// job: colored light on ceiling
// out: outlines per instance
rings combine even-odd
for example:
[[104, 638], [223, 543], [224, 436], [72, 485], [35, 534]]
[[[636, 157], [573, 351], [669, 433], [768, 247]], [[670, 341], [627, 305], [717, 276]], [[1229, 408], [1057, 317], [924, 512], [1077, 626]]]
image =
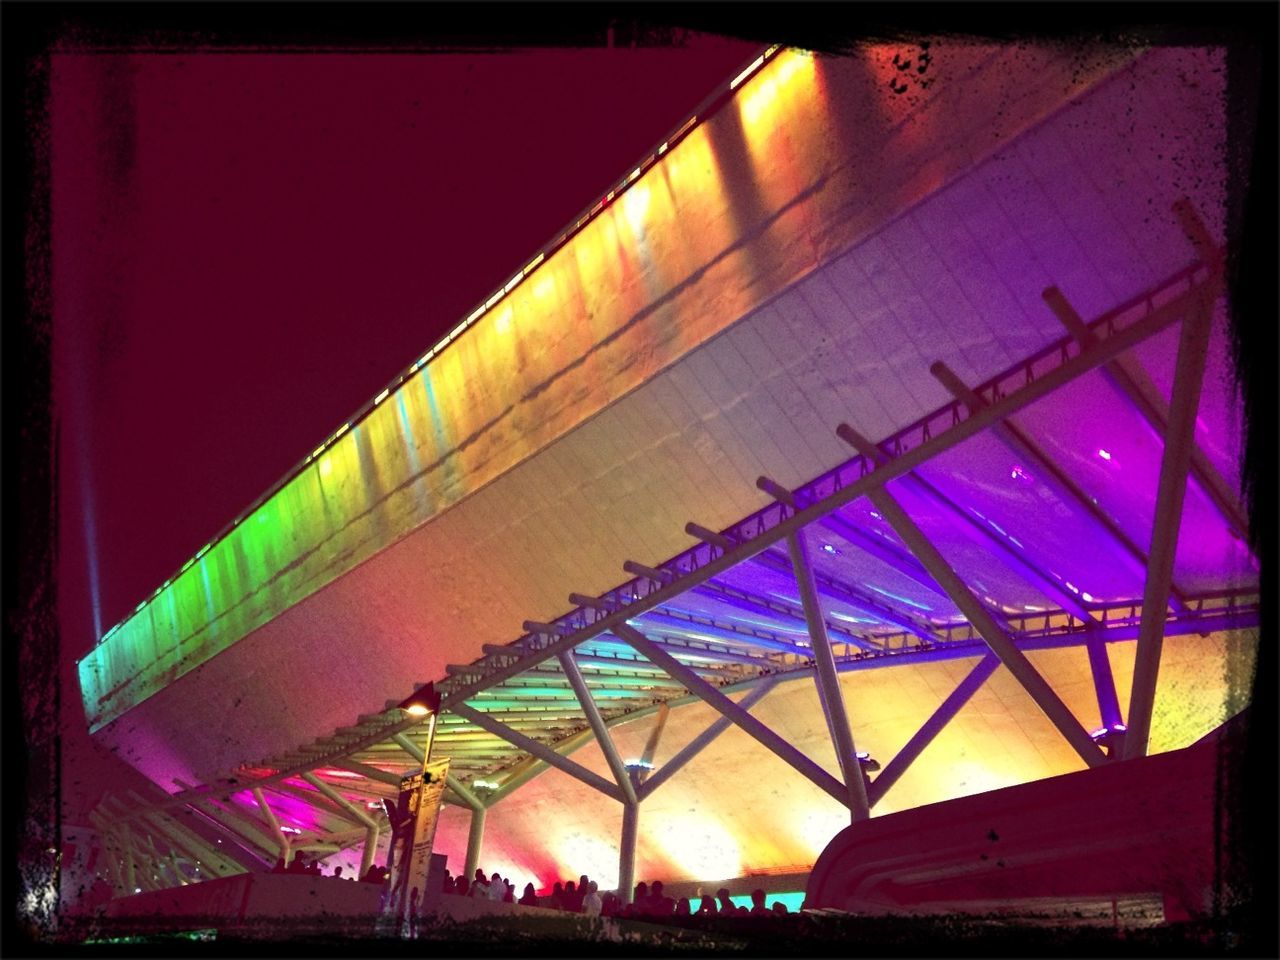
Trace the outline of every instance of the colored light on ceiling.
[[1108, 461], [1112, 461], [1112, 455], [1109, 451], [1100, 448], [1097, 452], [1097, 455], [1104, 460]]
[[714, 878], [729, 878], [741, 875], [743, 868], [743, 851], [738, 838], [718, 821], [699, 816], [696, 812], [690, 815], [670, 818], [655, 839], [663, 852], [684, 875], [693, 877]]

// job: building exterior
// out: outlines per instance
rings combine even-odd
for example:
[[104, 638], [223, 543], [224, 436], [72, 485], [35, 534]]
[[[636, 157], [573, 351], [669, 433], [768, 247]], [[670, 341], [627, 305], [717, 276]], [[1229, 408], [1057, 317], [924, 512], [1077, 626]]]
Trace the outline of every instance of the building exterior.
[[96, 818], [121, 888], [152, 856], [141, 836], [184, 861], [217, 856], [220, 874], [268, 867], [281, 852], [306, 848], [366, 868], [387, 831], [378, 803], [421, 761], [426, 727], [394, 706], [427, 680], [444, 696], [432, 755], [452, 758], [437, 847], [470, 874], [477, 864], [538, 888], [587, 872], [606, 889], [650, 877], [695, 882], [807, 871], [837, 831], [854, 821], [1192, 744], [1245, 706], [1257, 627], [1258, 575], [1237, 493], [1242, 426], [1231, 374], [1220, 256], [1225, 237], [1223, 61], [1212, 49], [1076, 50], [941, 43], [868, 47], [841, 59], [772, 47], [462, 321], [102, 639], [78, 667], [90, 730], [172, 796], [112, 798]]

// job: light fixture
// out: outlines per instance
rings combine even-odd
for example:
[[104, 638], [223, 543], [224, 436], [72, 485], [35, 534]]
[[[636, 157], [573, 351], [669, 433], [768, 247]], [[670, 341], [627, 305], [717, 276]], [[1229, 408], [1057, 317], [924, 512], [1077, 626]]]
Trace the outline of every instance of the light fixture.
[[856, 752], [856, 757], [863, 768], [867, 771], [878, 771], [882, 768], [878, 761], [871, 757], [869, 752]]
[[429, 682], [398, 704], [398, 708], [412, 717], [424, 717], [430, 714], [438, 714], [441, 696], [435, 691], [433, 683]]
[[822, 543], [821, 549], [825, 552], [831, 555], [839, 555], [839, 550], [835, 546], [829, 543]]
[[1104, 449], [1100, 448], [1097, 451], [1097, 455], [1102, 459], [1106, 461], [1112, 461], [1112, 454], [1108, 451]]

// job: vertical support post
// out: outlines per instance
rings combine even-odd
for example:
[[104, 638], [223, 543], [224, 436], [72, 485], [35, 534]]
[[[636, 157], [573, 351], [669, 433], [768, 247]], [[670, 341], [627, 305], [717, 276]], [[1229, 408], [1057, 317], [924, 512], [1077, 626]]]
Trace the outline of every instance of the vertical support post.
[[970, 699], [1001, 663], [995, 653], [987, 653], [887, 765], [880, 772], [872, 782], [869, 791], [869, 801], [872, 805], [877, 804], [907, 770], [914, 761]]
[[132, 895], [138, 887], [131, 835], [127, 827], [121, 826], [118, 832], [119, 839], [118, 843], [121, 850], [127, 894]]
[[260, 788], [254, 788], [252, 792], [265, 818], [275, 834], [280, 845], [281, 857], [287, 865], [292, 858], [291, 844], [283, 832], [277, 819], [266, 800]]
[[1113, 676], [1104, 638], [1097, 631], [1091, 630], [1085, 635], [1085, 644], [1099, 707], [1101, 723], [1110, 730], [1123, 722]]
[[1146, 755], [1178, 536], [1180, 529], [1204, 369], [1211, 329], [1210, 302], [1206, 300], [1183, 318], [1171, 394], [1172, 399], [1159, 480], [1139, 635], [1137, 642], [1124, 755], [1127, 760]]
[[[659, 770], [653, 771], [637, 789], [638, 799], [643, 800], [683, 767], [733, 724], [731, 718], [720, 716], [663, 765]], [[774, 678], [765, 678], [737, 704], [742, 710], [749, 710], [771, 690], [776, 682]]]
[[373, 865], [376, 854], [379, 836], [379, 830], [376, 820], [372, 826], [367, 826], [362, 856], [359, 879], [363, 879]]
[[[965, 617], [1087, 765], [1093, 767], [1106, 762], [1105, 754], [1084, 730], [1066, 705], [992, 616], [983, 606], [885, 487], [872, 489], [868, 497], [911, 551], [945, 590]], [[870, 463], [879, 464], [883, 459], [882, 451], [847, 424], [841, 424], [837, 430], [838, 435], [857, 449]]]
[[622, 792], [625, 803], [635, 803], [637, 799], [631, 779], [592, 697], [589, 689], [570, 651], [559, 654], [558, 660], [577, 698], [618, 785]]
[[635, 850], [638, 831], [638, 821], [639, 803], [624, 802], [619, 855], [619, 885], [618, 896], [623, 904], [633, 903], [634, 885]]
[[471, 808], [471, 816], [465, 860], [464, 873], [470, 883], [478, 866], [483, 842], [485, 823], [487, 811], [483, 806]]
[[867, 819], [870, 815], [864, 777], [857, 756], [837, 673], [805, 543], [806, 530], [802, 529], [787, 538], [787, 545], [804, 612], [815, 663], [818, 694], [847, 791], [851, 822]]

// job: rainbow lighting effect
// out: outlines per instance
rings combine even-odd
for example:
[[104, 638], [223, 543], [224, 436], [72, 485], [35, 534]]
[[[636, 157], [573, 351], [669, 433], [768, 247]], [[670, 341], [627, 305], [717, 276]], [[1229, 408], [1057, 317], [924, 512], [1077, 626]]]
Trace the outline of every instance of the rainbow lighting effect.
[[[1214, 263], [1172, 213], [1188, 180], [1202, 185], [1189, 202], [1213, 240], [1225, 233], [1215, 176], [1217, 54], [1186, 49], [1110, 52], [1085, 67], [1058, 51], [934, 45], [933, 64], [964, 83], [912, 86], [900, 77], [895, 46], [871, 46], [846, 59], [766, 50], [471, 315], [323, 443], [291, 478], [209, 545], [79, 665], [91, 728], [160, 785], [179, 780], [178, 806], [234, 780], [235, 804], [252, 812], [251, 782], [281, 787], [280, 821], [353, 854], [370, 840], [315, 807], [316, 779], [372, 818], [426, 749], [426, 727], [395, 708], [412, 682], [441, 694], [431, 757], [449, 757], [451, 782], [434, 843], [456, 874], [467, 861], [541, 890], [585, 872], [607, 889], [628, 879], [710, 883], [767, 874], [786, 896], [852, 817], [846, 770], [864, 772], [872, 819], [1104, 765], [1134, 735], [1138, 636], [1154, 627], [1163, 636], [1148, 741], [1152, 754], [1192, 745], [1245, 706], [1257, 639], [1259, 583], [1237, 503], [1240, 425]], [[1211, 301], [1200, 403], [1183, 421], [1195, 451], [1176, 535], [1160, 519], [1161, 473], [1172, 414], [1187, 303]], [[1052, 690], [1063, 710], [1054, 717], [992, 650], [998, 631]], [[233, 722], [215, 729], [191, 698], [200, 689], [246, 694]], [[1168, 533], [1169, 593], [1148, 602], [1149, 555]], [[719, 692], [808, 765], [727, 721]], [[634, 877], [619, 862], [625, 809], [636, 811]], [[833, 745], [833, 703], [843, 703], [852, 744]]]
[[[236, 606], [232, 599], [271, 579], [272, 565], [284, 562], [281, 546], [300, 535], [292, 520], [303, 503], [316, 504], [317, 492], [308, 479], [308, 466], [318, 464], [320, 478], [329, 478], [337, 465], [350, 471], [356, 451], [349, 432], [367, 422], [376, 442], [386, 443], [386, 428], [402, 427], [414, 471], [420, 461], [412, 449], [419, 435], [438, 434], [442, 425], [429, 363], [489, 313], [496, 314], [495, 329], [507, 333], [512, 313], [496, 311], [541, 265], [571, 243], [611, 205], [728, 101], [730, 93], [781, 50], [774, 44], [729, 84], [714, 92], [649, 155], [506, 282], [305, 457], [303, 461], [181, 566], [178, 572], [137, 605], [133, 615], [114, 625], [101, 637], [95, 650], [80, 660], [81, 684], [92, 731], [143, 698], [145, 692], [123, 702], [119, 685], [108, 683], [104, 672], [120, 673], [120, 653], [102, 655], [99, 648], [123, 633], [116, 645], [128, 650], [145, 635], [189, 638], [205, 633], [201, 639], [215, 648], [210, 655], [265, 621], [261, 614], [246, 613], [218, 626], [218, 601]], [[137, 681], [137, 670], [160, 671], [170, 681], [198, 665], [189, 653], [177, 658], [174, 651], [153, 649], [149, 643], [141, 661], [127, 654], [126, 685]], [[375, 417], [384, 400], [397, 399], [401, 422], [392, 427], [387, 417]], [[456, 364], [441, 376], [456, 391], [466, 378]], [[629, 218], [634, 222], [639, 207], [648, 207], [648, 187], [644, 187], [642, 204], [628, 205]], [[323, 583], [307, 583], [291, 599], [296, 602]], [[534, 298], [546, 299], [546, 284], [535, 289]], [[422, 387], [426, 394], [429, 412], [419, 408]], [[249, 577], [227, 568], [250, 566]], [[806, 58], [802, 53], [787, 51], [787, 58]], [[349, 441], [342, 450], [334, 448], [346, 436]], [[203, 560], [213, 549], [217, 555], [210, 563]], [[203, 628], [198, 622], [206, 613], [209, 622]], [[331, 496], [321, 489], [318, 497], [328, 500]]]

